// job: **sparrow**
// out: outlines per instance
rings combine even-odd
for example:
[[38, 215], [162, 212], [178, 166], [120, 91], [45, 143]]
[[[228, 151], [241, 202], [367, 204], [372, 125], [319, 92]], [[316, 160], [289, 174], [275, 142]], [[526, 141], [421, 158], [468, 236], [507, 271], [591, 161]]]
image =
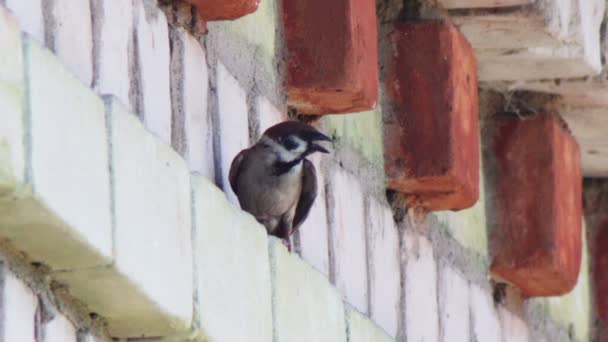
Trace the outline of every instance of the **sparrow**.
[[295, 121], [285, 121], [269, 128], [264, 132], [259, 141], [249, 148], [241, 151], [232, 161], [229, 173], [229, 180], [231, 187], [238, 199], [241, 208], [254, 216], [258, 222], [265, 226], [268, 234], [281, 238], [291, 252], [290, 236], [306, 219], [317, 195], [318, 187], [315, 167], [306, 157], [316, 152], [329, 153], [327, 149], [315, 142], [322, 141], [331, 141], [331, 139], [311, 126]]

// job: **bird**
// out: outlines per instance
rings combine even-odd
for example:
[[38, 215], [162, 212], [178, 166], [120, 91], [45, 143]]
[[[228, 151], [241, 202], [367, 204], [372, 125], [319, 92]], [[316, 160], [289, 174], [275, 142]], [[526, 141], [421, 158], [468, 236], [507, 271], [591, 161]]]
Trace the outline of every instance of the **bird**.
[[317, 177], [314, 165], [307, 157], [315, 152], [330, 153], [327, 149], [317, 142], [333, 140], [311, 126], [297, 121], [285, 121], [268, 128], [254, 145], [238, 153], [231, 163], [229, 174], [230, 186], [238, 199], [241, 209], [253, 215], [259, 223], [263, 225], [268, 233], [281, 239], [291, 252], [290, 237], [307, 218], [318, 192]]

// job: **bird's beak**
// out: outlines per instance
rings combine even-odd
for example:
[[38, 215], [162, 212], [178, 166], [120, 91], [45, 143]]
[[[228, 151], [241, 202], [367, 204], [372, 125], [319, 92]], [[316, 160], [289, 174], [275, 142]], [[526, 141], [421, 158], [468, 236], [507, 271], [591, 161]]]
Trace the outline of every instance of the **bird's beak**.
[[316, 132], [311, 136], [309, 138], [311, 142], [310, 147], [309, 149], [312, 154], [313, 152], [330, 153], [327, 149], [322, 146], [318, 144], [312, 143], [314, 141], [332, 141], [332, 139], [325, 135], [319, 132]]
[[311, 153], [318, 152], [325, 153], [329, 153], [329, 151], [325, 148], [317, 144], [313, 143], [312, 142], [309, 148], [309, 149]]

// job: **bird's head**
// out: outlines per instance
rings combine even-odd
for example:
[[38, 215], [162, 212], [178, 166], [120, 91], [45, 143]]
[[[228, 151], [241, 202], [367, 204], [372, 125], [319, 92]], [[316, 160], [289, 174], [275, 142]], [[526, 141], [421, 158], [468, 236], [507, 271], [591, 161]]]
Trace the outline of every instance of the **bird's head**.
[[290, 162], [298, 159], [302, 159], [311, 154], [316, 152], [329, 153], [327, 149], [317, 143], [319, 141], [331, 141], [331, 139], [311, 126], [295, 121], [285, 121], [268, 128], [264, 133], [261, 140], [266, 143], [271, 148], [273, 148], [281, 161], [286, 162]]

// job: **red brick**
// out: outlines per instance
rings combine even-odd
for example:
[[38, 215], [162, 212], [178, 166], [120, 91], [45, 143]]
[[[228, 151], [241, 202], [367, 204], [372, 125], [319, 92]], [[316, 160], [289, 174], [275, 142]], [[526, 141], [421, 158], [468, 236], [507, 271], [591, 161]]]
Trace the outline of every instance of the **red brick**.
[[201, 17], [206, 21], [227, 20], [233, 20], [254, 12], [257, 10], [260, 0], [185, 0], [188, 2], [196, 6]]
[[[608, 270], [608, 219], [601, 225], [599, 230], [595, 236], [594, 242], [593, 265], [593, 280], [594, 284], [593, 288], [595, 293], [594, 296], [596, 304], [596, 312], [602, 324], [602, 327], [608, 327], [608, 272], [605, 270]], [[606, 334], [607, 340], [608, 342], [608, 334]]]
[[472, 206], [479, 198], [479, 116], [476, 60], [471, 46], [460, 32], [449, 22], [436, 20], [402, 24], [395, 27], [391, 37], [394, 51], [386, 87], [393, 115], [385, 120], [385, 166], [389, 188], [407, 194], [412, 204], [422, 206], [432, 210], [462, 209]]
[[287, 68], [288, 104], [298, 109], [300, 113], [315, 115], [333, 113], [345, 113], [369, 110], [375, 107], [378, 101], [378, 57], [375, 0], [283, 0], [283, 21], [287, 50], [289, 55]]
[[552, 115], [541, 115], [531, 118], [505, 117], [497, 120], [492, 137], [492, 146], [495, 162], [493, 207], [495, 220], [491, 234], [492, 274], [517, 286], [527, 296], [553, 296], [568, 293], [576, 284], [580, 268], [582, 248], [582, 180], [580, 164], [580, 153], [578, 145], [559, 117]]

